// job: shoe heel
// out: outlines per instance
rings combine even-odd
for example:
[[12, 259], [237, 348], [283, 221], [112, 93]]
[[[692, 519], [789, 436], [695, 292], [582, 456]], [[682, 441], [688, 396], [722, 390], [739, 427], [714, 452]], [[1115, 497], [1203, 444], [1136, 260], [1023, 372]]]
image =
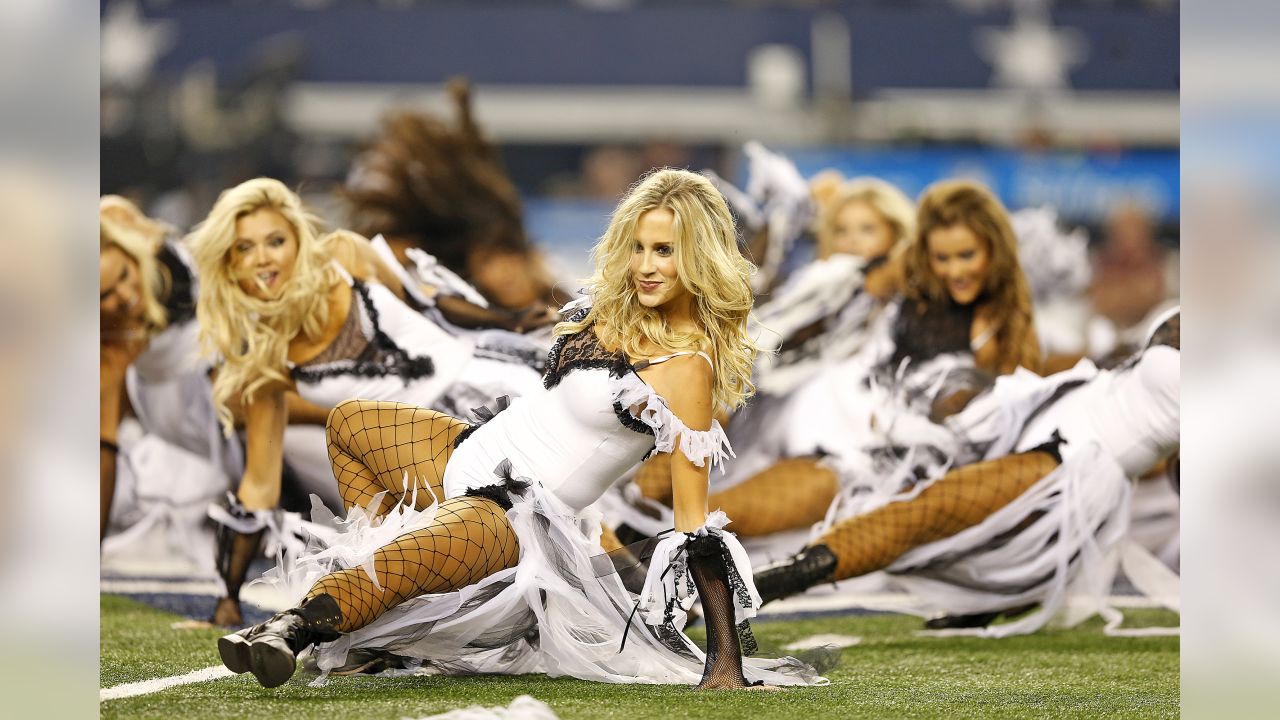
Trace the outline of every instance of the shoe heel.
[[222, 661], [225, 667], [233, 672], [240, 674], [250, 670], [250, 643], [241, 635], [237, 633], [224, 636], [218, 639], [218, 650]]
[[296, 659], [294, 653], [281, 641], [271, 642], [274, 638], [253, 641], [249, 646], [250, 654], [250, 670], [264, 688], [274, 688], [284, 684], [292, 677], [296, 669]]

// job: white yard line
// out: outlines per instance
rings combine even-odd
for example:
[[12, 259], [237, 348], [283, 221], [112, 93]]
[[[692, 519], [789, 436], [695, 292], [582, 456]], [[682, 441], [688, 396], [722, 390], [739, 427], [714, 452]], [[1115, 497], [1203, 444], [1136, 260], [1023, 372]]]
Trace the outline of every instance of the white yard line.
[[231, 671], [219, 665], [206, 668], [182, 675], [154, 679], [123, 684], [100, 690], [100, 702], [149, 694], [157, 692], [171, 687], [213, 680], [235, 675]]

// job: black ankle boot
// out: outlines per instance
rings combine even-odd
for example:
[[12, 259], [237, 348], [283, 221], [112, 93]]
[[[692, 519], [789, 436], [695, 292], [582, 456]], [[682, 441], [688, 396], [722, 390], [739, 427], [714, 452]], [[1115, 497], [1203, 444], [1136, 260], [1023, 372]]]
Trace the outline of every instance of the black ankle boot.
[[754, 641], [746, 622], [740, 627], [735, 623], [738, 587], [742, 582], [730, 582], [731, 571], [736, 577], [736, 570], [731, 570], [726, 547], [722, 539], [714, 535], [698, 536], [690, 541], [688, 551], [688, 567], [699, 595], [706, 627], [707, 649], [703, 676], [698, 689], [726, 689], [747, 687], [750, 683], [744, 678], [742, 658], [745, 641], [747, 654], [755, 653]]
[[837, 562], [835, 554], [823, 543], [804, 548], [790, 560], [765, 568], [754, 574], [754, 581], [762, 599], [762, 604], [801, 593], [816, 585], [832, 581]]
[[925, 620], [924, 627], [930, 630], [986, 628], [998, 618], [1013, 618], [1027, 613], [1037, 608], [1037, 602], [998, 611], [960, 615], [944, 615]]
[[341, 634], [336, 628], [342, 622], [342, 613], [335, 599], [327, 594], [321, 594], [305, 602], [302, 606], [279, 613], [260, 625], [219, 638], [219, 651], [225, 666], [234, 672], [251, 671], [263, 687], [274, 688], [288, 681], [296, 669], [296, 657], [304, 649], [314, 644], [338, 639]]

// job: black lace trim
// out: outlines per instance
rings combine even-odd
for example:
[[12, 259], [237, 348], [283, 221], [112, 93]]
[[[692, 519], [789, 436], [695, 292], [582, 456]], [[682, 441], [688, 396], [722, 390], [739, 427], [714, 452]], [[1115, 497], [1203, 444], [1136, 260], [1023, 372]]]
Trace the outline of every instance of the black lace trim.
[[[544, 387], [550, 389], [556, 386], [569, 372], [579, 369], [608, 369], [612, 378], [621, 378], [634, 369], [622, 352], [608, 352], [601, 347], [593, 329], [589, 327], [578, 333], [558, 337], [547, 357], [546, 370], [543, 380]], [[579, 322], [587, 316], [590, 308], [582, 308], [567, 317], [567, 322]]]
[[560, 383], [563, 377], [574, 370], [585, 369], [608, 369], [612, 378], [621, 378], [631, 371], [630, 363], [624, 357], [612, 358], [602, 358], [585, 358], [566, 361], [558, 368], [553, 370], [550, 361], [543, 382], [545, 388], [551, 389]]
[[615, 401], [613, 407], [615, 414], [622, 425], [629, 429], [642, 434], [655, 435], [654, 430], [632, 414], [629, 409], [625, 407], [619, 402]]
[[1055, 430], [1049, 439], [1045, 442], [1035, 447], [1031, 448], [1024, 452], [1039, 452], [1049, 454], [1060, 466], [1063, 461], [1061, 451], [1061, 446], [1067, 442], [1061, 437], [1059, 430]]
[[759, 650], [758, 645], [750, 626], [749, 621], [745, 619], [735, 627], [739, 637], [742, 654], [749, 657], [755, 655]]
[[[690, 557], [705, 557], [718, 558], [723, 563], [731, 590], [737, 603], [744, 608], [752, 608], [752, 600], [749, 592], [735, 565], [727, 544], [719, 536], [709, 535], [692, 538], [687, 544]], [[749, 621], [745, 620], [736, 625], [743, 656], [751, 656], [758, 652], [758, 645], [751, 630]]]
[[452, 447], [455, 451], [468, 438], [483, 425], [487, 423], [510, 406], [511, 402], [510, 396], [504, 395], [496, 399], [492, 410], [488, 407], [473, 408], [471, 412], [478, 422], [471, 424], [458, 435], [453, 442]]
[[[609, 353], [600, 344], [592, 326], [575, 334], [559, 336], [547, 357], [547, 369], [543, 379], [544, 388], [552, 389], [570, 372], [580, 369], [604, 369], [609, 371], [610, 377], [619, 379], [636, 370], [622, 351]], [[634, 416], [627, 407], [616, 401], [613, 405], [614, 413], [621, 425], [632, 431], [651, 436], [655, 435], [653, 429]], [[579, 322], [587, 316], [590, 308], [582, 308], [570, 315], [566, 321]], [[642, 460], [646, 460], [656, 452], [656, 446], [648, 451]]]
[[650, 629], [653, 636], [667, 648], [687, 660], [696, 661], [696, 656], [689, 648], [682, 634], [675, 628], [674, 623], [666, 622], [656, 626], [644, 626]]
[[[559, 371], [559, 361], [565, 345], [571, 336], [567, 335], [561, 335], [556, 338], [546, 360], [546, 370], [543, 380], [544, 385], [548, 390], [559, 382], [561, 375]], [[589, 312], [589, 308], [581, 308], [565, 318], [564, 322], [579, 322], [584, 319]]]
[[505, 459], [495, 468], [494, 473], [500, 482], [489, 485], [467, 489], [463, 494], [467, 496], [484, 498], [490, 500], [507, 511], [511, 510], [513, 505], [511, 495], [522, 497], [532, 484], [530, 480], [526, 478], [514, 476], [513, 468], [509, 459]]
[[455, 438], [452, 447], [455, 450], [477, 430], [478, 430], [483, 423], [478, 423], [476, 424], [472, 424], [460, 432]]
[[[328, 377], [343, 376], [376, 377], [397, 376], [402, 378], [406, 386], [414, 380], [435, 375], [434, 362], [430, 356], [411, 356], [382, 331], [377, 310], [370, 299], [366, 285], [356, 279], [351, 286], [368, 315], [373, 331], [365, 355], [371, 354], [376, 360], [363, 358], [351, 361], [342, 361], [318, 367], [298, 366], [293, 368], [290, 374], [295, 381], [317, 383]], [[358, 308], [352, 307], [354, 313]]]

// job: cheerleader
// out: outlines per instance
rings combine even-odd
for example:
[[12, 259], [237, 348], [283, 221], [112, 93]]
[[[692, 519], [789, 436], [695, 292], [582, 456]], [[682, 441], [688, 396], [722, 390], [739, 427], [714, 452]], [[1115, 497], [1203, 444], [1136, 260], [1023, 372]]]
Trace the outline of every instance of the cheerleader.
[[[518, 398], [478, 428], [418, 407], [356, 400], [338, 405], [328, 424], [335, 475], [351, 508], [344, 537], [279, 576], [303, 580], [300, 606], [218, 641], [223, 663], [234, 672], [251, 672], [266, 687], [281, 685], [294, 673], [297, 654], [314, 644], [322, 671], [342, 665], [351, 649], [387, 649], [447, 671], [475, 673], [544, 673], [615, 683], [688, 683], [704, 688], [826, 682], [795, 659], [742, 662], [751, 645], [748, 623], [757, 601], [742, 548], [724, 528], [723, 513], [707, 513], [707, 472], [731, 452], [712, 414], [716, 406], [738, 407], [749, 394], [754, 346], [746, 333], [751, 265], [739, 255], [729, 208], [707, 179], [684, 171], [663, 169], [648, 176], [621, 202], [595, 251], [589, 301], [571, 306], [549, 358], [544, 391]], [[669, 453], [674, 490], [674, 526], [657, 545], [637, 599], [600, 550], [598, 516], [588, 508], [620, 474], [655, 448]], [[704, 654], [680, 630], [695, 586], [707, 619], [708, 649]], [[412, 468], [388, 466], [387, 457], [409, 459]], [[420, 502], [427, 495], [440, 498], [439, 504]]]
[[[1011, 373], [1016, 367], [1040, 368], [1029, 287], [1018, 261], [1018, 245], [1004, 208], [986, 188], [969, 181], [943, 181], [930, 186], [921, 197], [912, 241], [899, 246], [884, 269], [865, 290], [870, 297], [900, 295], [876, 322], [872, 335], [856, 355], [828, 366], [799, 387], [772, 412], [740, 412], [730, 427], [730, 440], [743, 450], [714, 488], [716, 505], [733, 515], [738, 533], [755, 538], [805, 528], [823, 519], [841, 487], [866, 469], [870, 447], [892, 445], [892, 433], [909, 439], [910, 443], [937, 443], [944, 452], [926, 457], [927, 469], [939, 468], [951, 458], [948, 434], [928, 418], [946, 413], [948, 404], [960, 406], [985, 382], [984, 376]], [[661, 497], [665, 478], [650, 479], [642, 472], [639, 477], [649, 496]], [[634, 513], [626, 513], [627, 521], [652, 529]]]
[[200, 530], [208, 503], [222, 494], [244, 467], [239, 439], [222, 436], [210, 398], [209, 363], [198, 358], [195, 315], [195, 277], [186, 251], [168, 228], [142, 214], [129, 200], [107, 195], [100, 203], [101, 495], [101, 534], [104, 539], [113, 521], [130, 529], [104, 541], [104, 553], [111, 554], [156, 526], [168, 525], [171, 544], [200, 564], [212, 566], [197, 549], [204, 546], [211, 557], [211, 547]]
[[757, 585], [766, 601], [802, 592], [813, 585], [883, 570], [918, 601], [907, 610], [926, 616], [949, 613], [985, 624], [1007, 609], [1039, 605], [1041, 610], [1014, 622], [988, 628], [984, 633], [992, 636], [1035, 631], [1074, 599], [1065, 622], [1073, 624], [1097, 612], [1116, 625], [1120, 615], [1105, 602], [1119, 555], [1131, 580], [1138, 584], [1163, 574], [1160, 565], [1125, 546], [1132, 480], [1161, 462], [1179, 443], [1180, 318], [1176, 313], [1161, 322], [1143, 351], [1117, 370], [1099, 370], [1086, 359], [1070, 370], [1043, 379], [1024, 371], [998, 379], [994, 387], [948, 421], [948, 426], [986, 458], [884, 498], [870, 492], [852, 502], [835, 522], [791, 560], [756, 573]]
[[219, 569], [228, 590], [215, 609], [214, 623], [232, 625], [241, 623], [238, 592], [270, 518], [266, 512], [279, 505], [285, 426], [291, 415], [321, 415], [350, 397], [406, 401], [460, 415], [500, 395], [518, 395], [537, 389], [538, 374], [519, 360], [482, 356], [471, 339], [452, 335], [401, 301], [386, 285], [398, 283], [362, 237], [344, 231], [317, 238], [315, 221], [304, 209], [299, 198], [278, 181], [259, 177], [223, 192], [209, 214], [187, 239], [201, 282], [196, 311], [206, 348], [218, 356], [219, 363], [212, 389], [213, 402], [226, 435], [241, 417], [246, 439], [244, 472], [229, 511], [215, 514], [225, 528], [219, 547]]

